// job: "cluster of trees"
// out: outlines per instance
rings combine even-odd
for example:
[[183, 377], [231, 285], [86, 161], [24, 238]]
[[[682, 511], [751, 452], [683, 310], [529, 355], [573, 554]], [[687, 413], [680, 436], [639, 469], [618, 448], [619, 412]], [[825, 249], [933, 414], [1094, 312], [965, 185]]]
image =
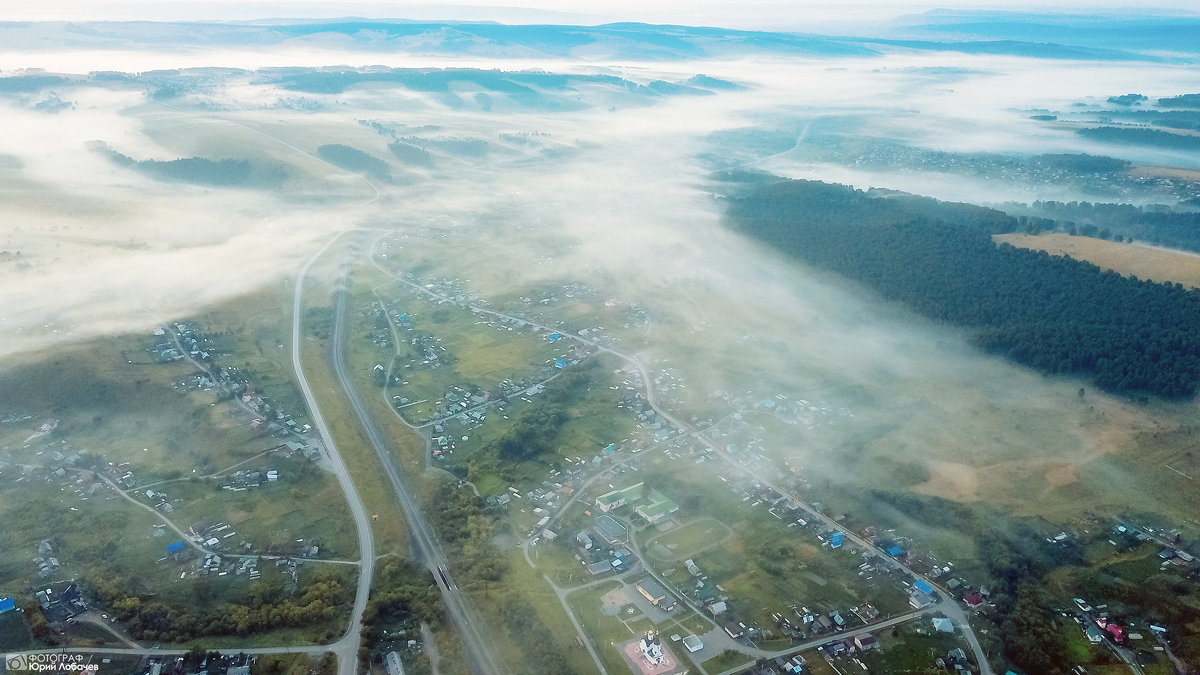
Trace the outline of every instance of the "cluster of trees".
[[1082, 174], [1113, 174], [1127, 170], [1132, 164], [1128, 161], [1107, 156], [1093, 155], [1082, 153], [1056, 153], [1031, 156], [1024, 163], [1036, 166], [1043, 166], [1050, 169]]
[[531, 604], [523, 599], [511, 596], [500, 605], [500, 612], [505, 628], [513, 642], [522, 646], [524, 662], [532, 675], [555, 675], [571, 672], [571, 668], [563, 653], [563, 646], [548, 639], [550, 632]]
[[899, 301], [930, 318], [971, 329], [979, 346], [1046, 373], [1091, 375], [1097, 387], [1116, 393], [1146, 393], [1171, 398], [1193, 397], [1200, 377], [1200, 293], [1172, 285], [1127, 278], [1080, 261], [993, 243], [989, 234], [1012, 230], [1019, 223], [1000, 211], [909, 196], [874, 196], [848, 187], [809, 181], [780, 181], [765, 185], [731, 202], [730, 217], [738, 228], [794, 257], [863, 283], [887, 299]]
[[593, 370], [597, 361], [591, 360], [562, 373], [546, 385], [545, 390], [517, 416], [510, 428], [473, 454], [467, 464], [467, 474], [473, 481], [492, 473], [512, 481], [519, 477], [519, 463], [555, 454], [556, 445], [562, 425], [570, 419], [570, 406], [579, 401], [593, 381]]
[[1037, 586], [1028, 582], [1019, 588], [1015, 603], [1000, 625], [1000, 637], [1004, 645], [1005, 656], [1013, 663], [1032, 673], [1043, 673], [1047, 675], [1066, 675], [1073, 672], [1073, 665], [1066, 646], [1054, 624], [1051, 613], [1047, 608], [1047, 600]]
[[304, 324], [312, 336], [322, 339], [326, 339], [331, 338], [334, 321], [334, 312], [332, 307], [326, 306], [319, 307], [311, 307], [305, 310], [304, 317]]
[[29, 74], [0, 77], [0, 93], [26, 93], [37, 92], [52, 87], [72, 86], [77, 83], [65, 77], [53, 75]]
[[208, 186], [227, 187], [245, 186], [276, 187], [289, 175], [287, 169], [281, 164], [266, 164], [237, 159], [225, 159], [215, 160], [199, 157], [182, 158], [171, 160], [138, 160], [109, 148], [106, 144], [97, 141], [89, 144], [89, 149], [104, 156], [118, 166], [133, 170], [153, 179], [166, 182], [182, 182]]
[[281, 628], [320, 628], [345, 615], [353, 598], [353, 588], [348, 586], [333, 572], [323, 571], [296, 593], [288, 594], [279, 574], [270, 574], [250, 584], [243, 603], [213, 601], [214, 592], [208, 579], [196, 579], [192, 590], [196, 601], [186, 607], [176, 602], [169, 605], [157, 599], [128, 595], [129, 586], [119, 583], [99, 583], [92, 590], [100, 601], [109, 606], [135, 639], [148, 641], [181, 642], [208, 636], [236, 635], [243, 636]]
[[391, 167], [384, 161], [367, 153], [352, 147], [340, 144], [327, 144], [317, 147], [317, 154], [323, 160], [349, 171], [363, 173], [383, 182], [392, 182]]
[[397, 140], [387, 146], [394, 156], [402, 162], [413, 166], [424, 167], [433, 167], [433, 160], [431, 154], [423, 148], [409, 143]]
[[1147, 96], [1140, 94], [1135, 94], [1131, 93], [1118, 96], [1112, 96], [1108, 97], [1107, 101], [1112, 104], [1127, 106], [1139, 104], [1149, 99]]
[[1178, 108], [1195, 108], [1200, 109], [1200, 93], [1193, 93], [1164, 98], [1159, 98], [1157, 102], [1159, 106], [1163, 107]]
[[1200, 137], [1164, 131], [1156, 129], [1103, 126], [1101, 127], [1081, 128], [1076, 130], [1077, 134], [1093, 139], [1114, 143], [1133, 144], [1184, 150], [1195, 150], [1200, 149]]
[[[53, 630], [38, 604], [29, 599], [21, 603], [21, 610], [28, 625], [33, 638], [44, 644], [52, 645], [57, 643], [57, 638]], [[16, 647], [25, 648], [26, 644], [15, 644]]]
[[220, 186], [230, 186], [243, 184], [249, 180], [251, 175], [251, 165], [249, 161], [229, 159], [213, 160], [197, 157], [193, 157], [165, 161], [153, 160], [145, 160], [137, 163], [137, 170], [159, 180], [189, 182], [200, 184]]
[[377, 573], [371, 596], [363, 615], [364, 627], [372, 627], [382, 621], [404, 622], [410, 620], [418, 624], [425, 623], [437, 626], [444, 619], [440, 592], [429, 570], [410, 560], [392, 558], [387, 561]]
[[1178, 129], [1200, 129], [1200, 110], [1175, 109], [1171, 110], [1133, 109], [1129, 110], [1115, 111], [1106, 113], [1104, 122], [1119, 122], [1129, 124], [1136, 124]]
[[559, 404], [544, 399], [523, 410], [512, 427], [493, 442], [497, 454], [500, 459], [508, 461], [519, 461], [536, 457], [544, 453], [553, 451], [558, 428], [567, 418], [567, 411]]
[[392, 558], [388, 560], [376, 574], [370, 598], [362, 616], [362, 656], [378, 658], [393, 648], [387, 634], [412, 635], [421, 624], [427, 624], [435, 628], [443, 624], [444, 614], [440, 592], [430, 571], [412, 561]]
[[455, 574], [467, 581], [493, 582], [502, 578], [507, 566], [505, 559], [498, 555], [493, 541], [496, 534], [493, 519], [484, 512], [486, 503], [466, 488], [437, 490], [433, 498], [433, 502], [428, 512], [440, 536], [448, 558], [455, 561]]

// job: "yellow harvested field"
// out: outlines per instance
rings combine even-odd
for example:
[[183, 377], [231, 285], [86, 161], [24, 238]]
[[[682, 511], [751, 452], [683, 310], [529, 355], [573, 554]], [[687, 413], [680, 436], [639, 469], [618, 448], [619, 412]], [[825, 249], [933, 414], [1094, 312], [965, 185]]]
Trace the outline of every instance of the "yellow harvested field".
[[1178, 283], [1190, 288], [1200, 288], [1200, 254], [1137, 243], [1119, 243], [1100, 239], [1056, 233], [1038, 235], [1016, 234], [993, 235], [993, 241], [1008, 243], [1021, 248], [1040, 250], [1090, 262], [1102, 268], [1112, 270], [1124, 275], [1162, 282]]
[[1161, 177], [1180, 178], [1186, 180], [1200, 180], [1200, 171], [1188, 168], [1156, 165], [1138, 165], [1130, 170], [1131, 175], [1146, 177]]

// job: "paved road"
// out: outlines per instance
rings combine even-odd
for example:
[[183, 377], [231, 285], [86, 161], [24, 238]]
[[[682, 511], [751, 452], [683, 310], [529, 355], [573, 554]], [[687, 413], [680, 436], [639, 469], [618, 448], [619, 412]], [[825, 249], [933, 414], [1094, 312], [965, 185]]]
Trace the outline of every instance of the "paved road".
[[472, 670], [477, 673], [500, 675], [503, 671], [485, 638], [481, 620], [467, 604], [462, 594], [453, 581], [444, 553], [417, 500], [394, 458], [389, 444], [359, 397], [346, 372], [344, 340], [347, 291], [338, 291], [335, 298], [335, 314], [332, 344], [334, 373], [364, 431], [372, 445], [404, 512], [410, 531], [414, 556], [423, 561], [434, 574], [450, 619], [464, 645]]
[[305, 278], [313, 263], [325, 253], [342, 235], [331, 240], [306, 263], [297, 276], [294, 287], [292, 334], [292, 365], [315, 428], [318, 432], [328, 455], [328, 467], [337, 478], [350, 508], [358, 535], [360, 568], [356, 593], [349, 626], [341, 639], [323, 650], [337, 654], [340, 675], [354, 675], [358, 669], [358, 652], [361, 642], [362, 615], [367, 603], [374, 572], [375, 550], [370, 523], [366, 510], [332, 438], [303, 370], [301, 355], [301, 348], [304, 338], [301, 327], [303, 286]]

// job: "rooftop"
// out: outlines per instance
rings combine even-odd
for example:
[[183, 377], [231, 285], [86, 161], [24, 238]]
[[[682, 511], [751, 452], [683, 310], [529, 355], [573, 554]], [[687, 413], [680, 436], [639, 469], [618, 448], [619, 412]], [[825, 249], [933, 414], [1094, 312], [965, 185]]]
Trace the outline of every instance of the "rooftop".
[[646, 576], [637, 582], [638, 587], [642, 589], [647, 593], [656, 598], [662, 597], [668, 595], [666, 590], [653, 576]]
[[616, 541], [625, 539], [627, 532], [625, 527], [609, 515], [600, 515], [595, 520], [595, 532], [609, 541]]

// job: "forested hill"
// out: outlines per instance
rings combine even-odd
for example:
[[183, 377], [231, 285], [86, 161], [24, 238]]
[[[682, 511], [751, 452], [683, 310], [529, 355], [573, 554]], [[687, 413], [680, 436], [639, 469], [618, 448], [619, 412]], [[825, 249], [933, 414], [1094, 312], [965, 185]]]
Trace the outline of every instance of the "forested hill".
[[732, 199], [728, 215], [733, 226], [809, 264], [839, 273], [873, 289], [885, 298], [899, 301], [930, 318], [968, 328], [980, 347], [1045, 372], [1089, 375], [1097, 386], [1115, 393], [1146, 393], [1171, 398], [1194, 397], [1200, 375], [1200, 293], [1179, 286], [1127, 278], [1081, 261], [993, 243], [989, 235], [1019, 229], [1023, 222], [995, 210], [905, 195], [878, 196], [843, 186], [810, 181], [770, 181]]

